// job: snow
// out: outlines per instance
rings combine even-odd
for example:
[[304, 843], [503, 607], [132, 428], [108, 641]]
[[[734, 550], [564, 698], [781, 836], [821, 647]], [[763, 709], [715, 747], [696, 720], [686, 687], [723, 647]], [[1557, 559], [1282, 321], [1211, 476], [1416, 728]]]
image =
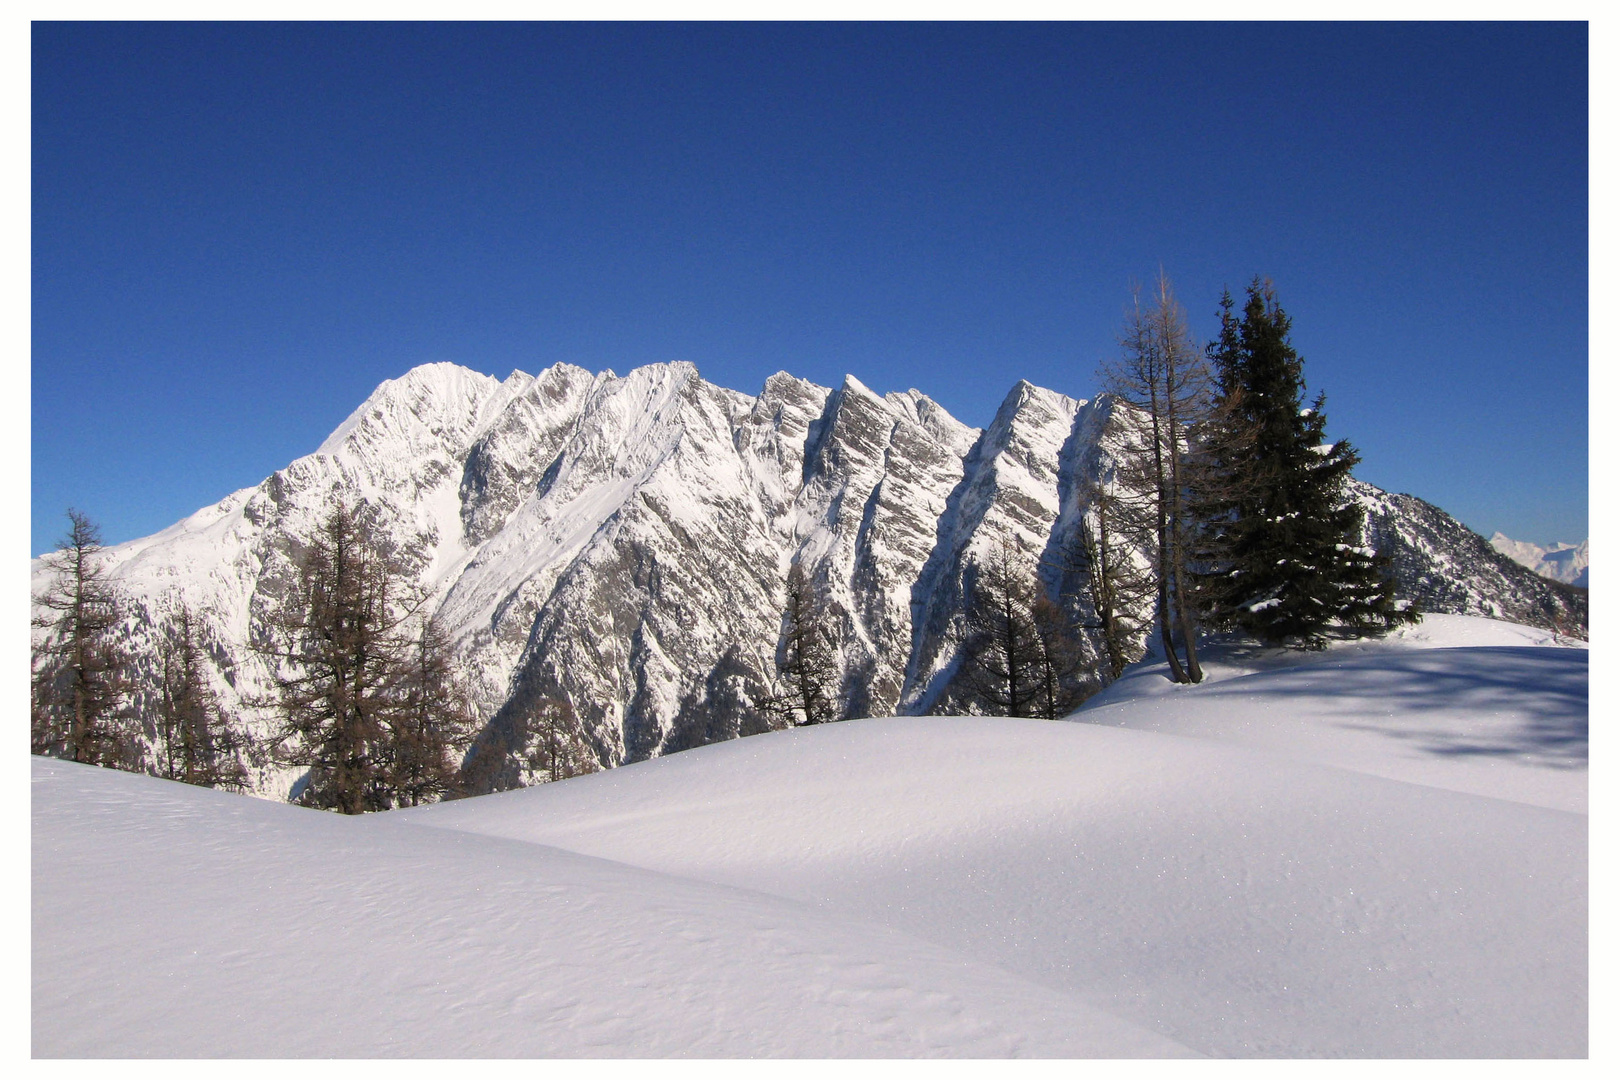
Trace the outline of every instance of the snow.
[[1199, 687], [1178, 686], [1167, 679], [1163, 662], [1139, 664], [1105, 692], [1088, 701], [1078, 717], [1091, 723], [1218, 740], [1382, 777], [1584, 814], [1587, 809], [1587, 644], [1533, 628], [1470, 616], [1426, 615], [1421, 623], [1395, 631], [1388, 638], [1343, 642], [1325, 655], [1220, 643], [1199, 653], [1206, 681]]
[[535, 844], [423, 826], [397, 814], [351, 819], [67, 763], [34, 759], [33, 1050], [37, 1056], [480, 1056], [1180, 1056], [1184, 1047], [1063, 994], [900, 933], [771, 896], [677, 877]]
[[1584, 540], [1579, 543], [1556, 542], [1545, 547], [1530, 542], [1513, 540], [1498, 531], [1489, 539], [1492, 548], [1544, 577], [1583, 588], [1589, 588], [1589, 541]]
[[1068, 722], [956, 717], [881, 718], [754, 736], [524, 791], [355, 820], [46, 759], [33, 759], [33, 1052], [40, 1056], [1233, 1056], [1578, 1057], [1587, 1054], [1585, 652], [1489, 619], [1430, 619], [1394, 640], [1307, 654], [1212, 648], [1206, 685], [1171, 690], [1149, 661]]
[[[484, 403], [500, 389], [500, 380], [453, 363], [440, 362], [418, 365], [397, 379], [385, 381], [323, 441], [315, 453], [333, 456], [342, 454], [356, 432], [372, 424], [397, 436], [412, 437], [410, 419], [437, 433], [439, 428], [460, 419], [463, 426], [477, 418]], [[402, 400], [409, 403], [410, 421], [400, 417], [397, 405]]]
[[[296, 559], [338, 495], [369, 506], [384, 542], [402, 557], [453, 647], [483, 720], [495, 715], [521, 687], [569, 698], [615, 764], [689, 744], [722, 669], [764, 682], [781, 633], [781, 584], [790, 565], [802, 566], [834, 621], [844, 674], [866, 694], [861, 711], [920, 713], [961, 707], [962, 594], [974, 562], [1008, 541], [1038, 560], [1049, 587], [1077, 587], [1063, 554], [1075, 541], [1091, 484], [1112, 476], [1123, 433], [1110, 433], [1112, 398], [1083, 402], [1019, 381], [986, 431], [964, 425], [917, 391], [879, 396], [852, 377], [835, 391], [779, 372], [753, 397], [704, 382], [689, 362], [640, 366], [622, 377], [563, 364], [501, 380], [451, 364], [427, 364], [383, 384], [312, 454], [158, 534], [107, 549], [110, 578], [128, 600], [122, 641], [141, 665], [151, 666], [162, 631], [182, 602], [190, 607], [217, 663], [210, 677], [222, 703], [264, 731], [271, 673], [249, 643], [297, 573]], [[1383, 549], [1393, 544], [1404, 601], [1423, 608], [1551, 621], [1584, 633], [1584, 604], [1490, 553], [1483, 540], [1433, 506], [1351, 482]], [[299, 773], [267, 765], [252, 778], [256, 794], [281, 798]], [[35, 559], [31, 590], [43, 594], [52, 575]], [[722, 727], [740, 719], [720, 705]]]

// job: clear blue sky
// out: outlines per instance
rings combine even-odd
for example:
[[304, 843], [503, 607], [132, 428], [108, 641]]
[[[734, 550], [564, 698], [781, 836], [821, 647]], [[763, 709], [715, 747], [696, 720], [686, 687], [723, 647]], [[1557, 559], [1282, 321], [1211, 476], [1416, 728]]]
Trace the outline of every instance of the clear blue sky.
[[1330, 431], [1362, 449], [1361, 478], [1433, 501], [1477, 529], [1542, 542], [1587, 536], [1587, 35], [1585, 25], [493, 25], [33, 24], [32, 551], [48, 550], [70, 504], [90, 513], [114, 542], [150, 533], [311, 451], [378, 383], [422, 362], [451, 360], [498, 376], [566, 361], [596, 370], [683, 358], [714, 382], [752, 393], [779, 368], [832, 385], [848, 371], [879, 391], [920, 388], [966, 422], [984, 425], [1016, 378], [1089, 398], [1098, 362], [1111, 354], [1130, 283], [1165, 267], [1202, 338], [1212, 335], [1218, 293], [1262, 274], [1275, 279], [1313, 390], [1326, 391]]

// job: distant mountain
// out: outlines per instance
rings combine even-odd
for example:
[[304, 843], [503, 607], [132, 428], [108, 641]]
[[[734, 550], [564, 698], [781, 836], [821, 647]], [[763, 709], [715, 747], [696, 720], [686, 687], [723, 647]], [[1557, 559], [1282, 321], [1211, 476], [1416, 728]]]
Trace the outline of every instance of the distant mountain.
[[1546, 629], [1585, 640], [1587, 633], [1587, 600], [1585, 591], [1542, 577], [1493, 549], [1488, 541], [1434, 505], [1410, 495], [1389, 493], [1352, 479], [1348, 493], [1366, 509], [1366, 531], [1369, 544], [1393, 559], [1398, 594], [1410, 600], [1421, 611], [1484, 616]]
[[[298, 553], [337, 493], [364, 502], [447, 628], [488, 723], [503, 725], [538, 696], [564, 696], [575, 705], [605, 760], [615, 765], [763, 729], [767, 721], [753, 704], [774, 667], [787, 569], [802, 564], [833, 627], [844, 675], [842, 693], [854, 715], [919, 714], [964, 708], [957, 677], [964, 570], [1005, 538], [1042, 560], [1050, 588], [1060, 587], [1052, 557], [1075, 537], [1086, 479], [1113, 468], [1105, 433], [1113, 399], [1081, 401], [1019, 381], [985, 430], [967, 427], [919, 391], [878, 395], [850, 376], [835, 390], [778, 372], [755, 397], [706, 383], [689, 363], [594, 374], [567, 364], [499, 380], [451, 364], [424, 365], [382, 385], [312, 454], [155, 535], [108, 549], [109, 571], [132, 601], [126, 628], [130, 649], [150, 666], [155, 632], [183, 599], [199, 616], [218, 667], [217, 691], [233, 706], [269, 688], [261, 659], [247, 647], [295, 580]], [[1585, 595], [1528, 572], [1431, 504], [1357, 483], [1352, 494], [1369, 507], [1369, 539], [1395, 556], [1400, 593], [1424, 610], [1489, 615], [1585, 637]], [[285, 793], [294, 775], [265, 773], [260, 790]], [[34, 592], [46, 585], [36, 559]]]
[[1549, 547], [1543, 547], [1529, 542], [1513, 540], [1497, 531], [1489, 541], [1494, 549], [1542, 576], [1581, 588], [1588, 588], [1589, 542], [1585, 539], [1578, 544], [1556, 543]]

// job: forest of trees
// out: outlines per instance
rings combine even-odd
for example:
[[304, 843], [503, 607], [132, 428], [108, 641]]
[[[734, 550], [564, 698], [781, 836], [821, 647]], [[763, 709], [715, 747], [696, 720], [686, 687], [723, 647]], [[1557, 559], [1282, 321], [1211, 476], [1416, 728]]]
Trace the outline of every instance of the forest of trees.
[[[1114, 358], [1097, 375], [1115, 405], [1080, 492], [1081, 513], [1062, 548], [1044, 559], [1008, 538], [967, 557], [961, 580], [956, 697], [991, 715], [1057, 719], [1125, 671], [1155, 637], [1174, 682], [1200, 682], [1199, 641], [1210, 632], [1238, 634], [1271, 645], [1321, 649], [1332, 635], [1374, 635], [1418, 616], [1395, 602], [1388, 561], [1360, 545], [1362, 510], [1342, 493], [1358, 454], [1346, 440], [1326, 441], [1325, 397], [1307, 400], [1302, 360], [1290, 342], [1291, 323], [1269, 281], [1251, 281], [1241, 305], [1222, 295], [1217, 338], [1200, 348], [1163, 273], [1148, 290], [1133, 293]], [[52, 583], [35, 600], [30, 722], [32, 752], [213, 787], [248, 790], [255, 769], [301, 769], [293, 797], [303, 805], [351, 814], [423, 804], [468, 793], [565, 779], [603, 766], [572, 701], [541, 695], [503, 709], [498, 724], [482, 725], [455, 670], [451, 648], [404, 568], [373, 527], [370, 507], [337, 502], [299, 549], [289, 595], [266, 617], [249, 646], [269, 674], [270, 690], [243, 703], [259, 714], [258, 735], [221, 705], [211, 625], [175, 594], [155, 630], [155, 654], [138, 666], [124, 650], [129, 612], [104, 568], [99, 530], [83, 513], [68, 510], [69, 531], [44, 561]], [[734, 688], [758, 723], [723, 725], [673, 748], [773, 728], [822, 724], [849, 718], [852, 706], [834, 618], [799, 563], [786, 573], [774, 670], [756, 687], [733, 647]]]
[[261, 702], [277, 719], [263, 746], [273, 762], [308, 769], [298, 801], [351, 814], [428, 802], [455, 791], [457, 754], [471, 742], [474, 713], [452, 671], [445, 642], [423, 610], [425, 598], [406, 589], [407, 575], [380, 542], [366, 515], [340, 501], [334, 506], [303, 556], [293, 598], [276, 609], [269, 621], [269, 634], [253, 646], [272, 667], [275, 692]]
[[31, 748], [36, 753], [151, 774], [196, 785], [242, 790], [250, 786], [250, 767], [272, 765], [304, 769], [294, 797], [303, 805], [350, 814], [424, 804], [461, 793], [460, 758], [475, 734], [477, 717], [453, 667], [448, 645], [397, 561], [382, 546], [364, 514], [339, 500], [305, 546], [291, 598], [273, 610], [262, 638], [250, 644], [271, 672], [272, 692], [247, 703], [272, 717], [267, 734], [252, 738], [246, 723], [225, 711], [213, 686], [202, 620], [180, 599], [158, 632], [153, 672], [132, 665], [120, 644], [126, 606], [104, 574], [99, 532], [83, 513], [69, 510], [70, 532], [46, 560], [53, 584], [37, 598], [35, 626], [46, 631], [33, 659]]

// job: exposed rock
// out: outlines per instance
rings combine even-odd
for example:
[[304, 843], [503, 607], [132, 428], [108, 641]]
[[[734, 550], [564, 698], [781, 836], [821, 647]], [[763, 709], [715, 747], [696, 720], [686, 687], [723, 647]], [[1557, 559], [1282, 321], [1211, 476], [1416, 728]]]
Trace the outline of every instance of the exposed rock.
[[[935, 712], [964, 706], [953, 682], [962, 633], [961, 601], [975, 562], [1005, 538], [1027, 553], [1053, 590], [1064, 586], [1057, 557], [1079, 524], [1086, 480], [1112, 468], [1105, 434], [1111, 399], [1083, 402], [1020, 381], [984, 432], [964, 425], [916, 390], [880, 397], [851, 376], [835, 391], [778, 372], [755, 398], [705, 383], [689, 363], [643, 366], [622, 377], [563, 365], [499, 380], [448, 364], [428, 365], [382, 385], [312, 454], [158, 534], [109, 549], [111, 573], [131, 600], [129, 646], [149, 663], [156, 631], [183, 598], [198, 615], [218, 664], [217, 692], [242, 710], [270, 685], [262, 659], [248, 647], [291, 588], [302, 546], [337, 495], [365, 508], [447, 628], [483, 714], [497, 731], [542, 696], [571, 700], [605, 764], [618, 764], [763, 729], [769, 720], [758, 704], [774, 672], [786, 570], [802, 563], [838, 642], [849, 715]], [[1429, 503], [1356, 483], [1373, 543], [1394, 555], [1401, 592], [1425, 610], [1489, 615], [1585, 636], [1585, 593], [1536, 577]], [[262, 794], [283, 795], [297, 777], [268, 770], [257, 782]]]

